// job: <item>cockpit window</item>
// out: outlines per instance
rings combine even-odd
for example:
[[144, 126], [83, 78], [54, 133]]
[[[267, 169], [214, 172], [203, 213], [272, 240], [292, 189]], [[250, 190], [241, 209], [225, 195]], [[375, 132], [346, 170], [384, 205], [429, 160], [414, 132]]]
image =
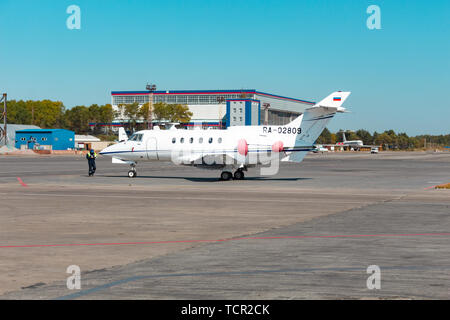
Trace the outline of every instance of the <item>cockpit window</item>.
[[143, 134], [133, 134], [129, 139], [129, 141], [134, 141], [141, 142], [143, 137]]

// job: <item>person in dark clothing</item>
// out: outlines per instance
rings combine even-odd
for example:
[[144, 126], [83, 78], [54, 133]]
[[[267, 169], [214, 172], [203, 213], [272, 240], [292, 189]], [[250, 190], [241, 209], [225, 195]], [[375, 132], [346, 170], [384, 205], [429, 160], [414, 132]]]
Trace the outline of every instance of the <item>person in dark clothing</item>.
[[95, 160], [97, 157], [97, 155], [93, 149], [88, 153], [87, 152], [86, 157], [88, 161], [89, 167], [89, 176], [93, 176], [96, 170], [96, 165]]

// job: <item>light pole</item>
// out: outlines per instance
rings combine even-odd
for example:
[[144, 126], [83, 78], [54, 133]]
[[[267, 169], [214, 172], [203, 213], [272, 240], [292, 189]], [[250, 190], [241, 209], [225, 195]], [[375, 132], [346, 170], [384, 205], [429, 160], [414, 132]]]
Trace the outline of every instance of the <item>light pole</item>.
[[[8, 144], [7, 129], [7, 94], [5, 93], [3, 93], [2, 97], [0, 100], [1, 103], [3, 100], [4, 106], [3, 113], [0, 115], [2, 116], [4, 121], [4, 126], [2, 130], [0, 127], [0, 142], [3, 138], [6, 146]], [[1, 120], [1, 116], [0, 118]]]
[[264, 113], [265, 111], [265, 116], [264, 125], [268, 125], [269, 112], [270, 104], [271, 103], [263, 103]]
[[148, 128], [149, 130], [152, 129], [152, 119], [153, 101], [153, 92], [156, 91], [156, 85], [154, 84], [147, 84], [146, 87], [147, 90], [149, 90], [149, 103], [148, 118], [147, 120], [148, 124]]

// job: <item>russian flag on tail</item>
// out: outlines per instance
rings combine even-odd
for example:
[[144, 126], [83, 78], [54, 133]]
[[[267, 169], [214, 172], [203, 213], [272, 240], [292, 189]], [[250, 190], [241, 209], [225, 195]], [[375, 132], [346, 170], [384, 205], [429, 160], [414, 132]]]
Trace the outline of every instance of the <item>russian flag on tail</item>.
[[341, 101], [341, 97], [333, 97], [333, 101]]

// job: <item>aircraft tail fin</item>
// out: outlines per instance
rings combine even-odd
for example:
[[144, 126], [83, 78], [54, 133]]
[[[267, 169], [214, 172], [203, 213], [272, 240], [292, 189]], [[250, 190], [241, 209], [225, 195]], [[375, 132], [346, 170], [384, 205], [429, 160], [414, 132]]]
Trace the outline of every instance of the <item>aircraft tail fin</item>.
[[344, 143], [347, 142], [346, 136], [344, 131], [343, 133], [343, 141]]
[[[299, 125], [300, 129], [295, 139], [295, 149], [306, 149], [309, 147], [312, 149], [315, 142], [325, 128], [329, 121], [334, 117], [337, 112], [343, 112], [346, 110], [341, 106], [350, 94], [350, 92], [334, 92], [326, 98], [312, 107], [305, 110], [303, 114], [288, 125], [289, 126], [295, 125], [295, 126]], [[288, 161], [301, 162], [308, 151], [296, 150], [289, 155], [289, 158], [284, 159], [284, 161]]]
[[129, 140], [128, 139], [128, 137], [126, 133], [124, 128], [122, 127], [120, 127], [119, 130], [118, 141], [120, 142]]
[[301, 130], [300, 134], [297, 135], [296, 140], [296, 146], [300, 143], [304, 145], [313, 145], [328, 123], [334, 116], [338, 112], [343, 112], [346, 110], [341, 106], [350, 94], [350, 92], [334, 92], [326, 98], [312, 107], [305, 110], [300, 126]]
[[351, 93], [352, 92], [346, 92], [338, 91], [331, 94], [321, 101], [314, 106], [315, 107], [327, 107], [336, 108], [336, 112], [345, 112], [346, 109], [342, 107], [342, 106], [344, 102], [348, 97]]

